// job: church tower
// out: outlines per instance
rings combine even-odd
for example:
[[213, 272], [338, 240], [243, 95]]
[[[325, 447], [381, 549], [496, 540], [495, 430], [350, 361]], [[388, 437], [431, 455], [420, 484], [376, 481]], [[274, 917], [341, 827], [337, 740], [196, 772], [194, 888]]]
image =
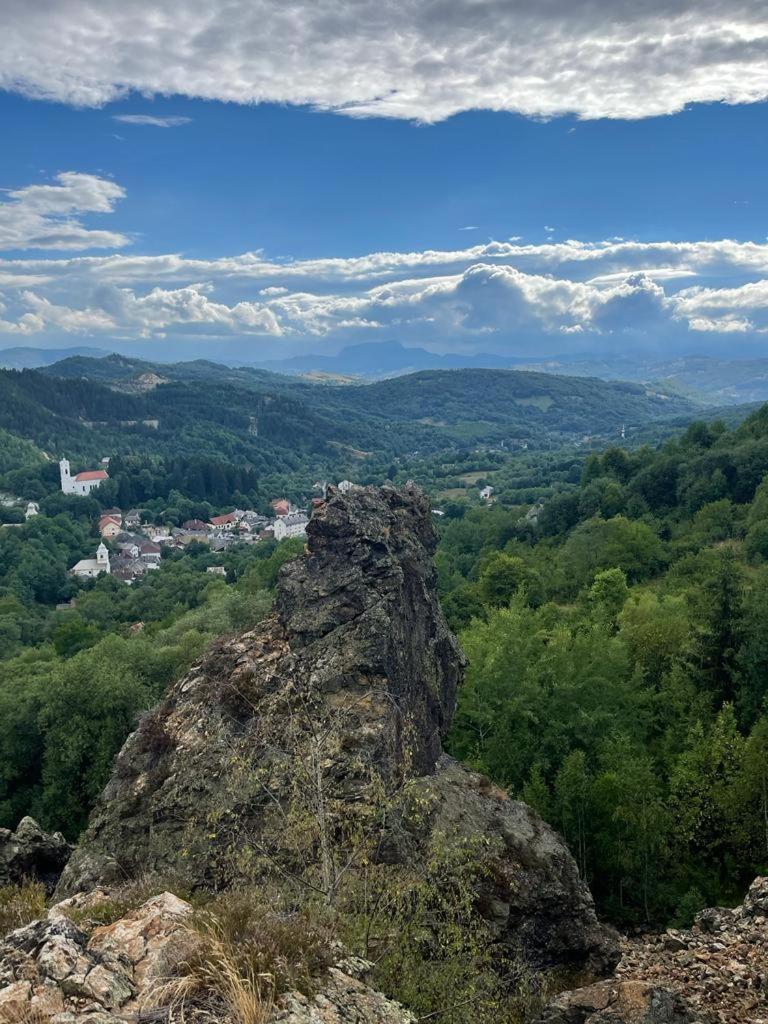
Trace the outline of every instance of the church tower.
[[61, 459], [59, 464], [60, 468], [60, 473], [61, 489], [63, 493], [72, 493], [72, 485], [70, 471], [70, 462], [66, 459]]
[[108, 550], [102, 541], [97, 550], [96, 559], [99, 571], [102, 571], [108, 574], [111, 572]]

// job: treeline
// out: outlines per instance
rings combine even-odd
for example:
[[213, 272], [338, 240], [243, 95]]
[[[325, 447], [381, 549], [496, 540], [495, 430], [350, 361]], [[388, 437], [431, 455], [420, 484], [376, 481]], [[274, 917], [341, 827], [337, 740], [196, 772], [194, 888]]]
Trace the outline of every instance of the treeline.
[[738, 900], [750, 879], [768, 864], [768, 533], [768, 411], [763, 409], [734, 431], [698, 423], [657, 451], [612, 449], [585, 459], [580, 484], [547, 500], [537, 522], [523, 517], [524, 508], [475, 509], [445, 524], [438, 557], [444, 605], [471, 662], [451, 740], [451, 749], [537, 807], [566, 837], [604, 913], [620, 923], [687, 921], [700, 906]]

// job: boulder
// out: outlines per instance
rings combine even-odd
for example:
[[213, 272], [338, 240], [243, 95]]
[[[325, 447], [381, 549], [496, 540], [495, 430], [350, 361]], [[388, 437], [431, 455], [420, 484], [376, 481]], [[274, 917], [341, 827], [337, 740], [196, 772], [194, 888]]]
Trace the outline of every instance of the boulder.
[[24, 880], [36, 880], [43, 883], [48, 893], [52, 892], [71, 854], [73, 848], [60, 833], [46, 834], [32, 817], [23, 817], [15, 832], [0, 827], [0, 886], [17, 885]]
[[704, 1024], [703, 1019], [692, 1012], [681, 996], [660, 985], [650, 985], [640, 981], [613, 982], [606, 981], [568, 992], [551, 1003], [534, 1024]]
[[[465, 660], [439, 609], [432, 556], [437, 542], [428, 501], [419, 490], [386, 488], [332, 493], [308, 524], [306, 554], [281, 570], [274, 613], [254, 630], [218, 641], [141, 723], [119, 754], [112, 777], [59, 884], [58, 897], [149, 872], [180, 878], [190, 887], [213, 888], [304, 873], [332, 899], [336, 882], [334, 865], [360, 861], [351, 844], [367, 836], [374, 859], [416, 867], [436, 835], [444, 842], [468, 835], [481, 840], [494, 860], [493, 883], [479, 896], [504, 956], [513, 953], [536, 964], [577, 966], [605, 973], [618, 959], [616, 937], [597, 923], [590, 894], [561, 838], [532, 811], [442, 755], [442, 743], [452, 720]], [[426, 820], [417, 822], [408, 811], [419, 792], [430, 807]]]

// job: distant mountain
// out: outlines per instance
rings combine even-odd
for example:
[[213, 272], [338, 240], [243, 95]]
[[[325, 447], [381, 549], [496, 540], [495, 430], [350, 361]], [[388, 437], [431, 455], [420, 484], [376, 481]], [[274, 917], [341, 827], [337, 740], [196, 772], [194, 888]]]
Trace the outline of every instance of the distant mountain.
[[48, 366], [63, 359], [76, 356], [86, 356], [92, 358], [99, 358], [108, 355], [107, 351], [92, 347], [81, 346], [61, 349], [41, 349], [30, 347], [16, 347], [0, 350], [0, 368], [7, 369], [32, 369]]
[[405, 346], [395, 340], [349, 346], [334, 355], [311, 354], [279, 360], [263, 361], [252, 365], [282, 373], [307, 375], [324, 374], [342, 377], [353, 376], [376, 379], [405, 374], [424, 369], [451, 369], [474, 368], [505, 369], [520, 365], [525, 362], [515, 358], [491, 354], [467, 355], [434, 353], [422, 348]]

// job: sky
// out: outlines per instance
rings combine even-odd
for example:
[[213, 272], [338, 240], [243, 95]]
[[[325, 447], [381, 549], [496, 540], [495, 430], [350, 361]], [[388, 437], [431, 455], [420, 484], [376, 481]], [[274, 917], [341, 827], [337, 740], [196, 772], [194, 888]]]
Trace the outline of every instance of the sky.
[[365, 0], [131, 0], [4, 0], [0, 63], [0, 347], [96, 345], [165, 358], [202, 354], [256, 361], [307, 352], [334, 352], [348, 344], [394, 340], [443, 352], [490, 352], [539, 357], [572, 353], [768, 355], [768, 7], [750, 0], [643, 0], [390, 0], [386, 5]]

